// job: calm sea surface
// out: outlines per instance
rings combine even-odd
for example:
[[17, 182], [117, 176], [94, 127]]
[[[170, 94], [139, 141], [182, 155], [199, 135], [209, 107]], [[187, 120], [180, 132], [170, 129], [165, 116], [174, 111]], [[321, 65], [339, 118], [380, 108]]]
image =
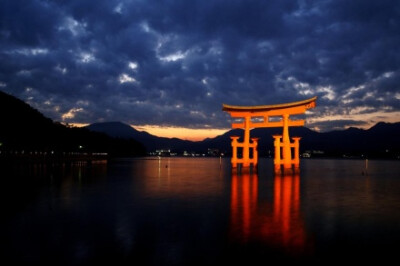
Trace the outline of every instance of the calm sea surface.
[[35, 164], [22, 166], [10, 165], [1, 165], [1, 257], [4, 262], [11, 260], [10, 266], [19, 263], [25, 265], [152, 265], [212, 265], [231, 262], [247, 265], [258, 264], [303, 262], [321, 264], [355, 262], [370, 262], [385, 263], [398, 258], [400, 253], [400, 161], [360, 160], [302, 159], [300, 174], [287, 176], [274, 176], [272, 159], [260, 159], [258, 171], [237, 174], [231, 171], [229, 158], [192, 158], [164, 157], [155, 158], [121, 159], [89, 165], [55, 166]]

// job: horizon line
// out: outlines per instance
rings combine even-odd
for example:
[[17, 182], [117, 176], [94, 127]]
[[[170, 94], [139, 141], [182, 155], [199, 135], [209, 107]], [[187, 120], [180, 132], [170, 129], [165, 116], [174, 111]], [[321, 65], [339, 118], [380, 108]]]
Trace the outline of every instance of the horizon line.
[[[145, 132], [152, 135], [157, 137], [172, 138], [178, 138], [178, 139], [196, 142], [202, 141], [209, 138], [214, 138], [229, 132], [233, 128], [219, 129], [211, 129], [213, 128], [201, 129], [169, 126], [147, 125], [134, 125], [119, 121], [109, 121], [107, 122], [83, 123], [68, 123], [68, 125], [75, 127], [85, 127], [94, 124], [109, 123], [118, 122], [129, 126], [138, 131]], [[369, 126], [360, 127], [350, 126], [343, 128], [334, 129], [326, 131], [320, 131], [306, 125], [301, 127], [309, 128], [307, 129], [320, 133], [326, 133], [336, 131], [342, 131], [347, 130], [351, 128], [356, 128], [362, 130], [366, 130], [370, 129], [380, 123], [384, 123], [391, 124], [400, 123], [400, 121], [396, 122], [389, 122], [381, 121]]]

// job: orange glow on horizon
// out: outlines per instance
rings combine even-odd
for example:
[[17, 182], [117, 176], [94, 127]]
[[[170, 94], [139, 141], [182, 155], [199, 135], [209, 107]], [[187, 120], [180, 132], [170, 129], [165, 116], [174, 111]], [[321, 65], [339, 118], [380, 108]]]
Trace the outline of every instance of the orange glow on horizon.
[[76, 127], [84, 127], [90, 125], [89, 123], [64, 123], [62, 124], [66, 125], [68, 124], [69, 126]]
[[[152, 135], [160, 137], [173, 138], [177, 138], [185, 140], [195, 141], [199, 141], [203, 140], [207, 138], [213, 138], [219, 135], [226, 133], [230, 128], [224, 129], [196, 129], [180, 127], [174, 127], [150, 125], [139, 126], [129, 125], [133, 128], [139, 131], [144, 131]], [[76, 127], [82, 127], [90, 125], [89, 123], [68, 123], [69, 126]]]
[[135, 126], [131, 125], [134, 129], [141, 131], [145, 131], [153, 135], [160, 137], [173, 138], [177, 138], [185, 140], [195, 141], [199, 141], [203, 140], [207, 138], [212, 138], [225, 133], [230, 129], [196, 129], [180, 127], [157, 126], [153, 125]]

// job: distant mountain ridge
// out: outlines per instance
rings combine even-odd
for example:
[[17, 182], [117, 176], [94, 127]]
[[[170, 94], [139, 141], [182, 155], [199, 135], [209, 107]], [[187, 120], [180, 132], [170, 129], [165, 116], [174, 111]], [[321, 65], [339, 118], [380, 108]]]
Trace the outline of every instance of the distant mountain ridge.
[[[230, 130], [221, 135], [201, 141], [191, 141], [174, 138], [157, 137], [146, 132], [137, 130], [121, 122], [115, 122], [95, 123], [83, 128], [71, 128], [56, 122], [44, 116], [38, 111], [15, 97], [0, 91], [0, 151], [13, 150], [95, 151], [108, 152], [114, 156], [138, 156], [157, 149], [169, 149], [178, 153], [185, 151], [199, 153], [207, 153], [208, 149], [216, 149], [228, 155], [231, 153], [231, 135], [243, 136], [243, 130], [239, 129]], [[313, 131], [305, 127], [290, 127], [290, 136], [301, 136], [300, 152], [314, 151], [325, 156], [361, 156], [381, 158], [400, 158], [400, 122], [394, 123], [379, 122], [368, 130], [353, 128], [344, 130], [321, 133]], [[259, 137], [259, 156], [271, 156], [274, 150], [272, 135], [282, 133], [282, 128], [259, 128], [251, 130], [251, 137]]]
[[[400, 122], [396, 123], [391, 123], [379, 122], [374, 126], [367, 130], [355, 128], [321, 133], [311, 130], [305, 127], [294, 127], [290, 128], [290, 135], [302, 137], [300, 144], [301, 152], [309, 151], [328, 156], [354, 156], [391, 157], [396, 158], [400, 156]], [[244, 131], [240, 129], [230, 130], [223, 134], [214, 138], [208, 138], [202, 141], [190, 141], [173, 138], [168, 138], [158, 137], [145, 132], [136, 130], [130, 126], [120, 122], [108, 122], [104, 123], [97, 123], [87, 126], [87, 129], [104, 133], [114, 137], [132, 138], [142, 143], [147, 149], [147, 151], [154, 151], [157, 149], [170, 149], [179, 153], [184, 151], [206, 153], [208, 149], [217, 149], [222, 152], [227, 154], [231, 153], [230, 136], [236, 135], [242, 137]], [[259, 154], [262, 156], [273, 154], [273, 135], [282, 133], [282, 128], [259, 128], [251, 130], [251, 137], [259, 137]]]
[[87, 129], [98, 132], [104, 133], [108, 135], [113, 137], [129, 139], [131, 138], [136, 140], [143, 144], [147, 149], [147, 151], [154, 151], [158, 149], [168, 149], [180, 151], [191, 149], [195, 144], [195, 142], [180, 139], [176, 138], [171, 138], [159, 137], [148, 133], [144, 131], [139, 131], [128, 125], [121, 122], [106, 122], [102, 123], [96, 123], [86, 126]]

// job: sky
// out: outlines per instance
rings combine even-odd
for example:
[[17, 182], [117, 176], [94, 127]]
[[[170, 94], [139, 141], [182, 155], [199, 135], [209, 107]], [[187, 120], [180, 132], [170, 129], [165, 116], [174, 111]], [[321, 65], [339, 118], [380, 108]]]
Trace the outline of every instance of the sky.
[[0, 90], [23, 100], [52, 120], [78, 126], [97, 122], [120, 121], [157, 135], [196, 140], [220, 134], [230, 129], [231, 118], [228, 113], [222, 111], [222, 104], [251, 106], [285, 103], [303, 100], [317, 96], [317, 107], [306, 112], [306, 126], [322, 132], [350, 127], [368, 128], [381, 121], [400, 122], [400, 1], [396, 0], [271, 0], [267, 1], [241, 0], [156, 0], [1, 0], [0, 5]]

